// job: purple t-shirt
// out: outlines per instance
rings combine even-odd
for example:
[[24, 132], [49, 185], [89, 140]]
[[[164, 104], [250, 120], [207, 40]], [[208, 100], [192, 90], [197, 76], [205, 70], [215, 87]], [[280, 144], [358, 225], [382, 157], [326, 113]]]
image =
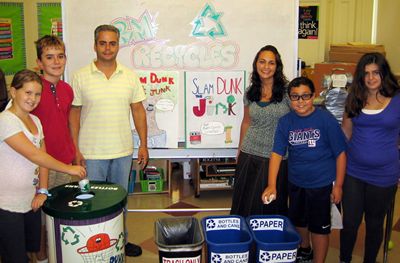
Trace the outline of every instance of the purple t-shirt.
[[373, 185], [385, 187], [397, 184], [400, 174], [400, 167], [398, 145], [398, 141], [400, 129], [400, 93], [392, 98], [390, 102], [383, 111], [377, 114], [366, 114], [362, 112], [356, 117], [352, 118], [353, 129], [351, 138], [348, 144], [347, 153], [347, 174]]

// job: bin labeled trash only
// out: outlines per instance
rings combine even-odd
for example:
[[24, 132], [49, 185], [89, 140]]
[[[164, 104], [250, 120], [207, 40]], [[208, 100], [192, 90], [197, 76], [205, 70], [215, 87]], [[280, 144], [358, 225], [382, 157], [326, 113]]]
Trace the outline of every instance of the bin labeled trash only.
[[201, 263], [202, 248], [204, 241], [203, 235], [199, 221], [193, 217], [172, 217], [170, 218], [161, 218], [156, 220], [155, 225], [155, 242], [158, 246], [159, 252], [159, 263]]
[[207, 248], [208, 263], [219, 263], [223, 262], [238, 263], [245, 263], [250, 262], [250, 252], [252, 241], [252, 237], [249, 231], [245, 220], [242, 216], [235, 215], [225, 216], [213, 216], [202, 218], [202, 226], [204, 231]]
[[102, 182], [90, 181], [91, 188], [89, 192], [81, 193], [78, 183], [70, 183], [56, 187], [50, 190], [51, 195], [42, 207], [46, 215], [46, 223], [49, 251], [49, 262], [65, 263], [74, 262], [125, 262], [124, 241], [125, 237], [123, 219], [123, 208], [125, 207], [127, 194], [126, 190], [120, 185]]
[[279, 262], [296, 262], [297, 248], [300, 242], [300, 237], [296, 230], [287, 217], [276, 215], [254, 215], [246, 218], [251, 233], [256, 244], [256, 262], [260, 263]]

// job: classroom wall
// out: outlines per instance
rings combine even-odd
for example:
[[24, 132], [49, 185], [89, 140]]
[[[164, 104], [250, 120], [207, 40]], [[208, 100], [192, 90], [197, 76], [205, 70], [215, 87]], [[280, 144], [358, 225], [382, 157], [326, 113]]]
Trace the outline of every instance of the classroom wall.
[[[316, 63], [327, 61], [328, 57], [329, 47], [331, 43], [360, 42], [371, 43], [372, 33], [372, 16], [374, 0], [304, 0], [300, 0], [300, 5], [318, 5], [320, 10], [319, 23], [320, 23], [319, 36], [318, 40], [299, 40], [299, 57], [304, 60], [307, 64], [312, 66]], [[400, 19], [394, 19], [398, 17], [400, 9], [400, 1], [396, 0], [375, 0], [378, 4], [376, 44], [384, 44], [387, 56], [393, 71], [396, 75], [400, 76], [400, 47], [398, 37], [400, 34]]]
[[299, 57], [306, 62], [307, 65], [313, 66], [315, 63], [319, 63], [328, 60], [328, 53], [330, 48], [330, 44], [336, 44], [350, 42], [362, 42], [371, 43], [372, 14], [373, 0], [300, 0], [300, 6], [315, 5], [319, 6], [319, 34], [318, 39], [299, 39]]
[[379, 0], [378, 7], [377, 35], [377, 43], [383, 44], [385, 47], [387, 58], [391, 66], [393, 72], [398, 76], [400, 76], [400, 46], [399, 42], [400, 30], [400, 19], [398, 18], [400, 14], [400, 1], [396, 0]]
[[[24, 14], [25, 26], [26, 54], [26, 58], [27, 68], [33, 70], [37, 67], [36, 60], [36, 52], [34, 44], [38, 37], [38, 23], [36, 13], [37, 15], [37, 3], [58, 3], [62, 0], [0, 0], [0, 2], [7, 2], [24, 3]], [[6, 76], [7, 85], [9, 86], [12, 80], [12, 76]]]
[[[400, 1], [396, 0], [377, 0], [378, 4], [377, 33], [377, 44], [384, 44], [387, 52], [387, 57], [391, 65], [393, 71], [396, 75], [400, 75], [400, 47], [398, 37], [400, 34], [400, 19], [393, 19], [399, 16], [400, 5]], [[356, 0], [300, 0], [300, 5], [320, 5], [320, 27], [318, 40], [299, 40], [299, 57], [305, 61], [309, 65], [313, 65], [327, 60], [331, 35], [330, 28], [331, 26], [330, 21], [334, 21], [334, 16], [332, 13], [332, 6], [335, 2], [340, 3], [352, 1]], [[36, 67], [35, 56], [35, 52], [33, 42], [37, 39], [38, 31], [36, 17], [31, 15], [36, 13], [36, 4], [39, 2], [61, 2], [61, 0], [0, 0], [0, 2], [23, 2], [25, 5], [25, 21], [26, 26], [25, 31], [27, 43], [27, 67], [32, 68]], [[357, 8], [357, 10], [355, 38], [347, 40], [350, 41], [362, 41], [367, 42], [371, 37], [371, 32], [366, 33], [366, 29], [359, 29], [364, 24], [368, 24], [372, 22], [372, 16], [366, 16], [364, 12], [365, 8]], [[358, 0], [360, 5], [368, 1], [362, 0]], [[7, 76], [7, 83], [11, 82], [11, 76]], [[365, 22], [366, 18], [368, 22]]]

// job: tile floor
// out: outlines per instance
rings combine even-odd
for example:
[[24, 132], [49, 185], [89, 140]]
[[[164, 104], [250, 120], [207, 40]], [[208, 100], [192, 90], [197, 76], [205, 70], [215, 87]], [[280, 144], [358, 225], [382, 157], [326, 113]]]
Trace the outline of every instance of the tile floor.
[[[128, 196], [128, 208], [130, 211], [127, 217], [127, 223], [129, 234], [128, 240], [141, 246], [143, 250], [143, 254], [138, 257], [127, 257], [126, 263], [149, 263], [158, 262], [158, 248], [154, 241], [154, 222], [159, 218], [183, 215], [196, 217], [200, 220], [204, 217], [212, 215], [218, 215], [229, 214], [231, 198], [231, 191], [213, 191], [201, 192], [200, 197], [196, 198], [193, 194], [193, 189], [188, 180], [182, 180], [182, 170], [180, 166], [175, 165], [172, 177], [172, 192], [170, 196], [167, 194], [136, 194]], [[394, 244], [394, 248], [388, 254], [388, 262], [393, 263], [400, 262], [400, 194], [397, 194], [396, 207], [394, 211], [393, 231], [391, 239]], [[339, 232], [335, 229], [331, 235], [330, 247], [326, 263], [332, 263], [338, 262], [339, 248]], [[356, 246], [354, 250], [353, 263], [362, 263], [364, 227], [362, 225]], [[219, 208], [226, 209], [218, 212], [211, 211], [189, 212], [180, 212], [169, 213], [156, 210], [166, 208], [181, 208], [192, 209], [190, 208], [215, 209]], [[378, 262], [383, 262], [382, 248], [378, 257]], [[203, 262], [206, 262], [204, 255]], [[152, 212], [148, 211], [152, 208]]]

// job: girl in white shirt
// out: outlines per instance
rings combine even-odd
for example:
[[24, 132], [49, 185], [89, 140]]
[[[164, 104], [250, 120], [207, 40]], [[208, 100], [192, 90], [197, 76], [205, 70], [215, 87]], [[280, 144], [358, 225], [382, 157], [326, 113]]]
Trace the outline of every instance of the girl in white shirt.
[[41, 221], [40, 208], [47, 198], [48, 168], [85, 178], [86, 172], [83, 167], [67, 165], [56, 160], [45, 152], [42, 127], [38, 118], [30, 113], [38, 104], [40, 100], [42, 89], [41, 79], [35, 72], [28, 70], [22, 70], [15, 74], [11, 84], [10, 94], [13, 101], [11, 107], [0, 114], [0, 245], [0, 255], [2, 262], [28, 262], [27, 252], [35, 252], [39, 250]]

